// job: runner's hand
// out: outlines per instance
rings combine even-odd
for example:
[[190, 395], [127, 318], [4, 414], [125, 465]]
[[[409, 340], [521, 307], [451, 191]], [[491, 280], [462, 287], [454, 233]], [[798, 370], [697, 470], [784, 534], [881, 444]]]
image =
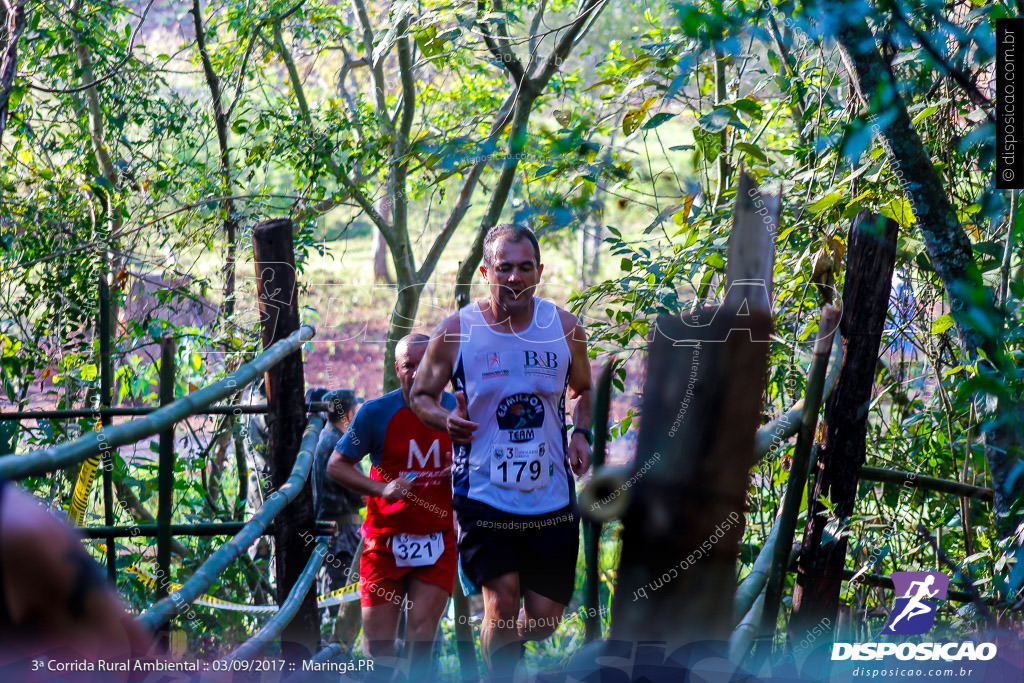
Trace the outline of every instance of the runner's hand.
[[391, 481], [386, 485], [383, 491], [382, 496], [386, 501], [391, 502], [399, 500], [405, 497], [410, 491], [412, 483], [411, 479], [406, 478], [406, 475], [403, 475], [398, 478]]
[[585, 437], [581, 434], [573, 434], [569, 440], [568, 454], [569, 462], [573, 472], [577, 478], [581, 477], [589, 468], [591, 459], [591, 448]]
[[453, 442], [465, 442], [472, 441], [473, 437], [473, 433], [480, 425], [469, 420], [466, 399], [464, 392], [458, 391], [455, 395], [457, 402], [456, 408], [448, 414], [447, 423], [447, 430]]

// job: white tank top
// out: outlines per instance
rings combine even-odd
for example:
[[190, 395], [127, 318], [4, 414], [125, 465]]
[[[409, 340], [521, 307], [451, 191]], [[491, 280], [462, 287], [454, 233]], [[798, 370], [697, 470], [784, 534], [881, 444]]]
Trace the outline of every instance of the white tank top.
[[506, 333], [495, 331], [485, 320], [476, 301], [459, 310], [460, 346], [452, 377], [455, 391], [465, 391], [469, 419], [480, 424], [470, 444], [456, 444], [453, 459], [453, 492], [514, 514], [542, 514], [563, 508], [569, 504], [575, 493], [568, 463], [565, 430], [565, 399], [571, 356], [556, 305], [534, 296], [534, 313], [530, 326], [522, 332]]

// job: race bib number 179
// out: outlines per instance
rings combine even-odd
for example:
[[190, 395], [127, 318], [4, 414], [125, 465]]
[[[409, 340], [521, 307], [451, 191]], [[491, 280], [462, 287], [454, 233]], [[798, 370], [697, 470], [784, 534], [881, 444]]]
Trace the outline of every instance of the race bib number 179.
[[497, 486], [524, 491], [547, 487], [550, 480], [550, 470], [545, 456], [546, 444], [542, 443], [531, 446], [518, 446], [510, 445], [496, 448], [491, 459], [490, 478], [491, 483]]

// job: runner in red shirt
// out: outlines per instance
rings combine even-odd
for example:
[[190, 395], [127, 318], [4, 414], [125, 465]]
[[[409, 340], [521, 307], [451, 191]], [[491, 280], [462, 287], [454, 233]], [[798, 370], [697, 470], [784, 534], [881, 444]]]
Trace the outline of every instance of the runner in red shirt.
[[[345, 435], [339, 441], [327, 465], [328, 476], [340, 484], [368, 496], [366, 520], [362, 528], [365, 544], [360, 564], [360, 586], [364, 639], [368, 653], [375, 659], [396, 656], [395, 640], [403, 596], [409, 600], [406, 635], [413, 672], [426, 671], [437, 625], [453, 589], [457, 563], [450, 472], [453, 445], [448, 434], [425, 426], [409, 407], [409, 392], [429, 338], [425, 335], [407, 335], [396, 346], [396, 369], [402, 387], [362, 405]], [[363, 475], [356, 464], [369, 453], [371, 461], [370, 476]], [[442, 398], [449, 410], [457, 404], [451, 393]]]

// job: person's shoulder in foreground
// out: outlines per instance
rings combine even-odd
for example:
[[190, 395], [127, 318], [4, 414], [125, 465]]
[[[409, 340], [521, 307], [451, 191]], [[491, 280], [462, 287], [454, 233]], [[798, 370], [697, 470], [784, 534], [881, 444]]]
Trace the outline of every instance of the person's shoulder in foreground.
[[144, 656], [150, 651], [152, 639], [128, 612], [98, 564], [90, 557], [70, 528], [42, 506], [34, 496], [12, 485], [0, 483], [0, 585], [7, 613], [6, 623], [0, 626], [0, 663], [46, 653], [95, 658], [120, 658]]

